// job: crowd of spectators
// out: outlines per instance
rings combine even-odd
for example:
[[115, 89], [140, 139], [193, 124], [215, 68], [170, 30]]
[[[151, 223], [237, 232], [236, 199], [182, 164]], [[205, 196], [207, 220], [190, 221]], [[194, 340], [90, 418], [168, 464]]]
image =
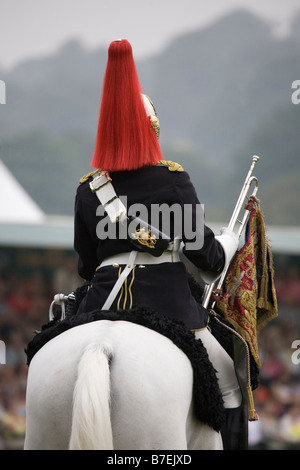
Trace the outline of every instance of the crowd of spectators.
[[[54, 294], [60, 292], [69, 293], [83, 281], [78, 278], [75, 257], [66, 252], [59, 268], [44, 269], [36, 268], [25, 274], [0, 264], [0, 343], [5, 346], [5, 363], [0, 363], [0, 449], [23, 449], [26, 417], [25, 409], [26, 387], [28, 369], [24, 349], [33, 336], [35, 331], [48, 321], [48, 310]], [[279, 317], [263, 329], [259, 336], [259, 346], [262, 365], [260, 373], [260, 384], [254, 393], [256, 409], [260, 417], [259, 421], [249, 423], [249, 449], [265, 449], [269, 450], [290, 449], [300, 450], [300, 349], [298, 354], [297, 346], [300, 341], [300, 274], [297, 267], [291, 265], [288, 271], [282, 269], [276, 272], [276, 284], [279, 307]]]
[[25, 409], [26, 388], [28, 368], [26, 355], [24, 351], [25, 347], [42, 325], [48, 323], [49, 307], [55, 293], [61, 293], [69, 294], [83, 282], [77, 274], [77, 262], [73, 254], [66, 252], [60, 260], [60, 267], [56, 268], [44, 266], [30, 270], [25, 273], [20, 274], [19, 270], [10, 268], [12, 263], [3, 267], [0, 260], [0, 338], [2, 346], [6, 346], [1, 355], [2, 360], [0, 366], [0, 449], [6, 449], [10, 450], [23, 448], [26, 418]]
[[259, 386], [254, 393], [256, 408], [260, 417], [259, 421], [250, 423], [249, 432], [250, 448], [255, 449], [278, 450], [300, 450], [300, 349], [297, 349], [300, 345], [300, 271], [297, 264], [291, 264], [285, 269], [277, 269], [275, 280], [279, 314], [277, 319], [273, 320], [269, 325], [262, 330], [259, 336], [259, 347], [262, 366], [259, 377]]

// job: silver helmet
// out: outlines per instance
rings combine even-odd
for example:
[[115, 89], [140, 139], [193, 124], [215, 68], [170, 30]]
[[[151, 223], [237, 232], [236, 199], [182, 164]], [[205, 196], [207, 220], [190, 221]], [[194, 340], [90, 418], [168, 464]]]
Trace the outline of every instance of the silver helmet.
[[160, 128], [158, 116], [153, 103], [147, 95], [143, 94], [142, 95], [142, 96], [146, 112], [152, 124], [156, 134], [157, 138], [159, 138], [160, 130]]

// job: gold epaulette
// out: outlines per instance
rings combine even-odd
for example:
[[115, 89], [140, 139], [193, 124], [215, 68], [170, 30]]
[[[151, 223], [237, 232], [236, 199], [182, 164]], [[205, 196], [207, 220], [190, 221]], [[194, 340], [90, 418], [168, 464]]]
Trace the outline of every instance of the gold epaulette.
[[101, 170], [98, 169], [96, 170], [95, 170], [87, 174], [80, 178], [79, 183], [81, 184], [86, 182], [89, 178], [90, 177], [94, 175]]
[[161, 160], [158, 162], [158, 166], [159, 165], [167, 166], [169, 170], [169, 171], [176, 172], [182, 172], [184, 171], [183, 167], [179, 164], [175, 162], [171, 161]]

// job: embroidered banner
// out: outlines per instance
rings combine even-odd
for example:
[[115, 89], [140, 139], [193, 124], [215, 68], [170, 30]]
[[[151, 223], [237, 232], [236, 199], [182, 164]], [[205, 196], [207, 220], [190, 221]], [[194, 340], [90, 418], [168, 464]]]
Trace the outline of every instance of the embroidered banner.
[[256, 203], [255, 208], [251, 211], [245, 234], [245, 244], [235, 255], [228, 271], [223, 287], [223, 298], [218, 303], [218, 308], [231, 323], [237, 331], [247, 342], [258, 367], [261, 367], [259, 355], [257, 336], [262, 327], [278, 315], [276, 294], [274, 283], [274, 275], [272, 253], [266, 235], [264, 220], [263, 214]]

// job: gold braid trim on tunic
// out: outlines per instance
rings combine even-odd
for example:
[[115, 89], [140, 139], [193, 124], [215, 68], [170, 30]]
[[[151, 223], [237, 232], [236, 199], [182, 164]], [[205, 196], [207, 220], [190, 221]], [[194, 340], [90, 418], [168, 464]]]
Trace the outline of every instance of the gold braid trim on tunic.
[[[184, 171], [183, 167], [179, 164], [175, 162], [171, 161], [161, 160], [156, 164], [158, 165], [167, 166], [170, 172], [182, 172]], [[101, 172], [100, 168], [95, 170], [85, 175], [80, 178], [79, 183], [82, 184], [86, 182], [90, 177], [95, 175], [97, 173]]]

